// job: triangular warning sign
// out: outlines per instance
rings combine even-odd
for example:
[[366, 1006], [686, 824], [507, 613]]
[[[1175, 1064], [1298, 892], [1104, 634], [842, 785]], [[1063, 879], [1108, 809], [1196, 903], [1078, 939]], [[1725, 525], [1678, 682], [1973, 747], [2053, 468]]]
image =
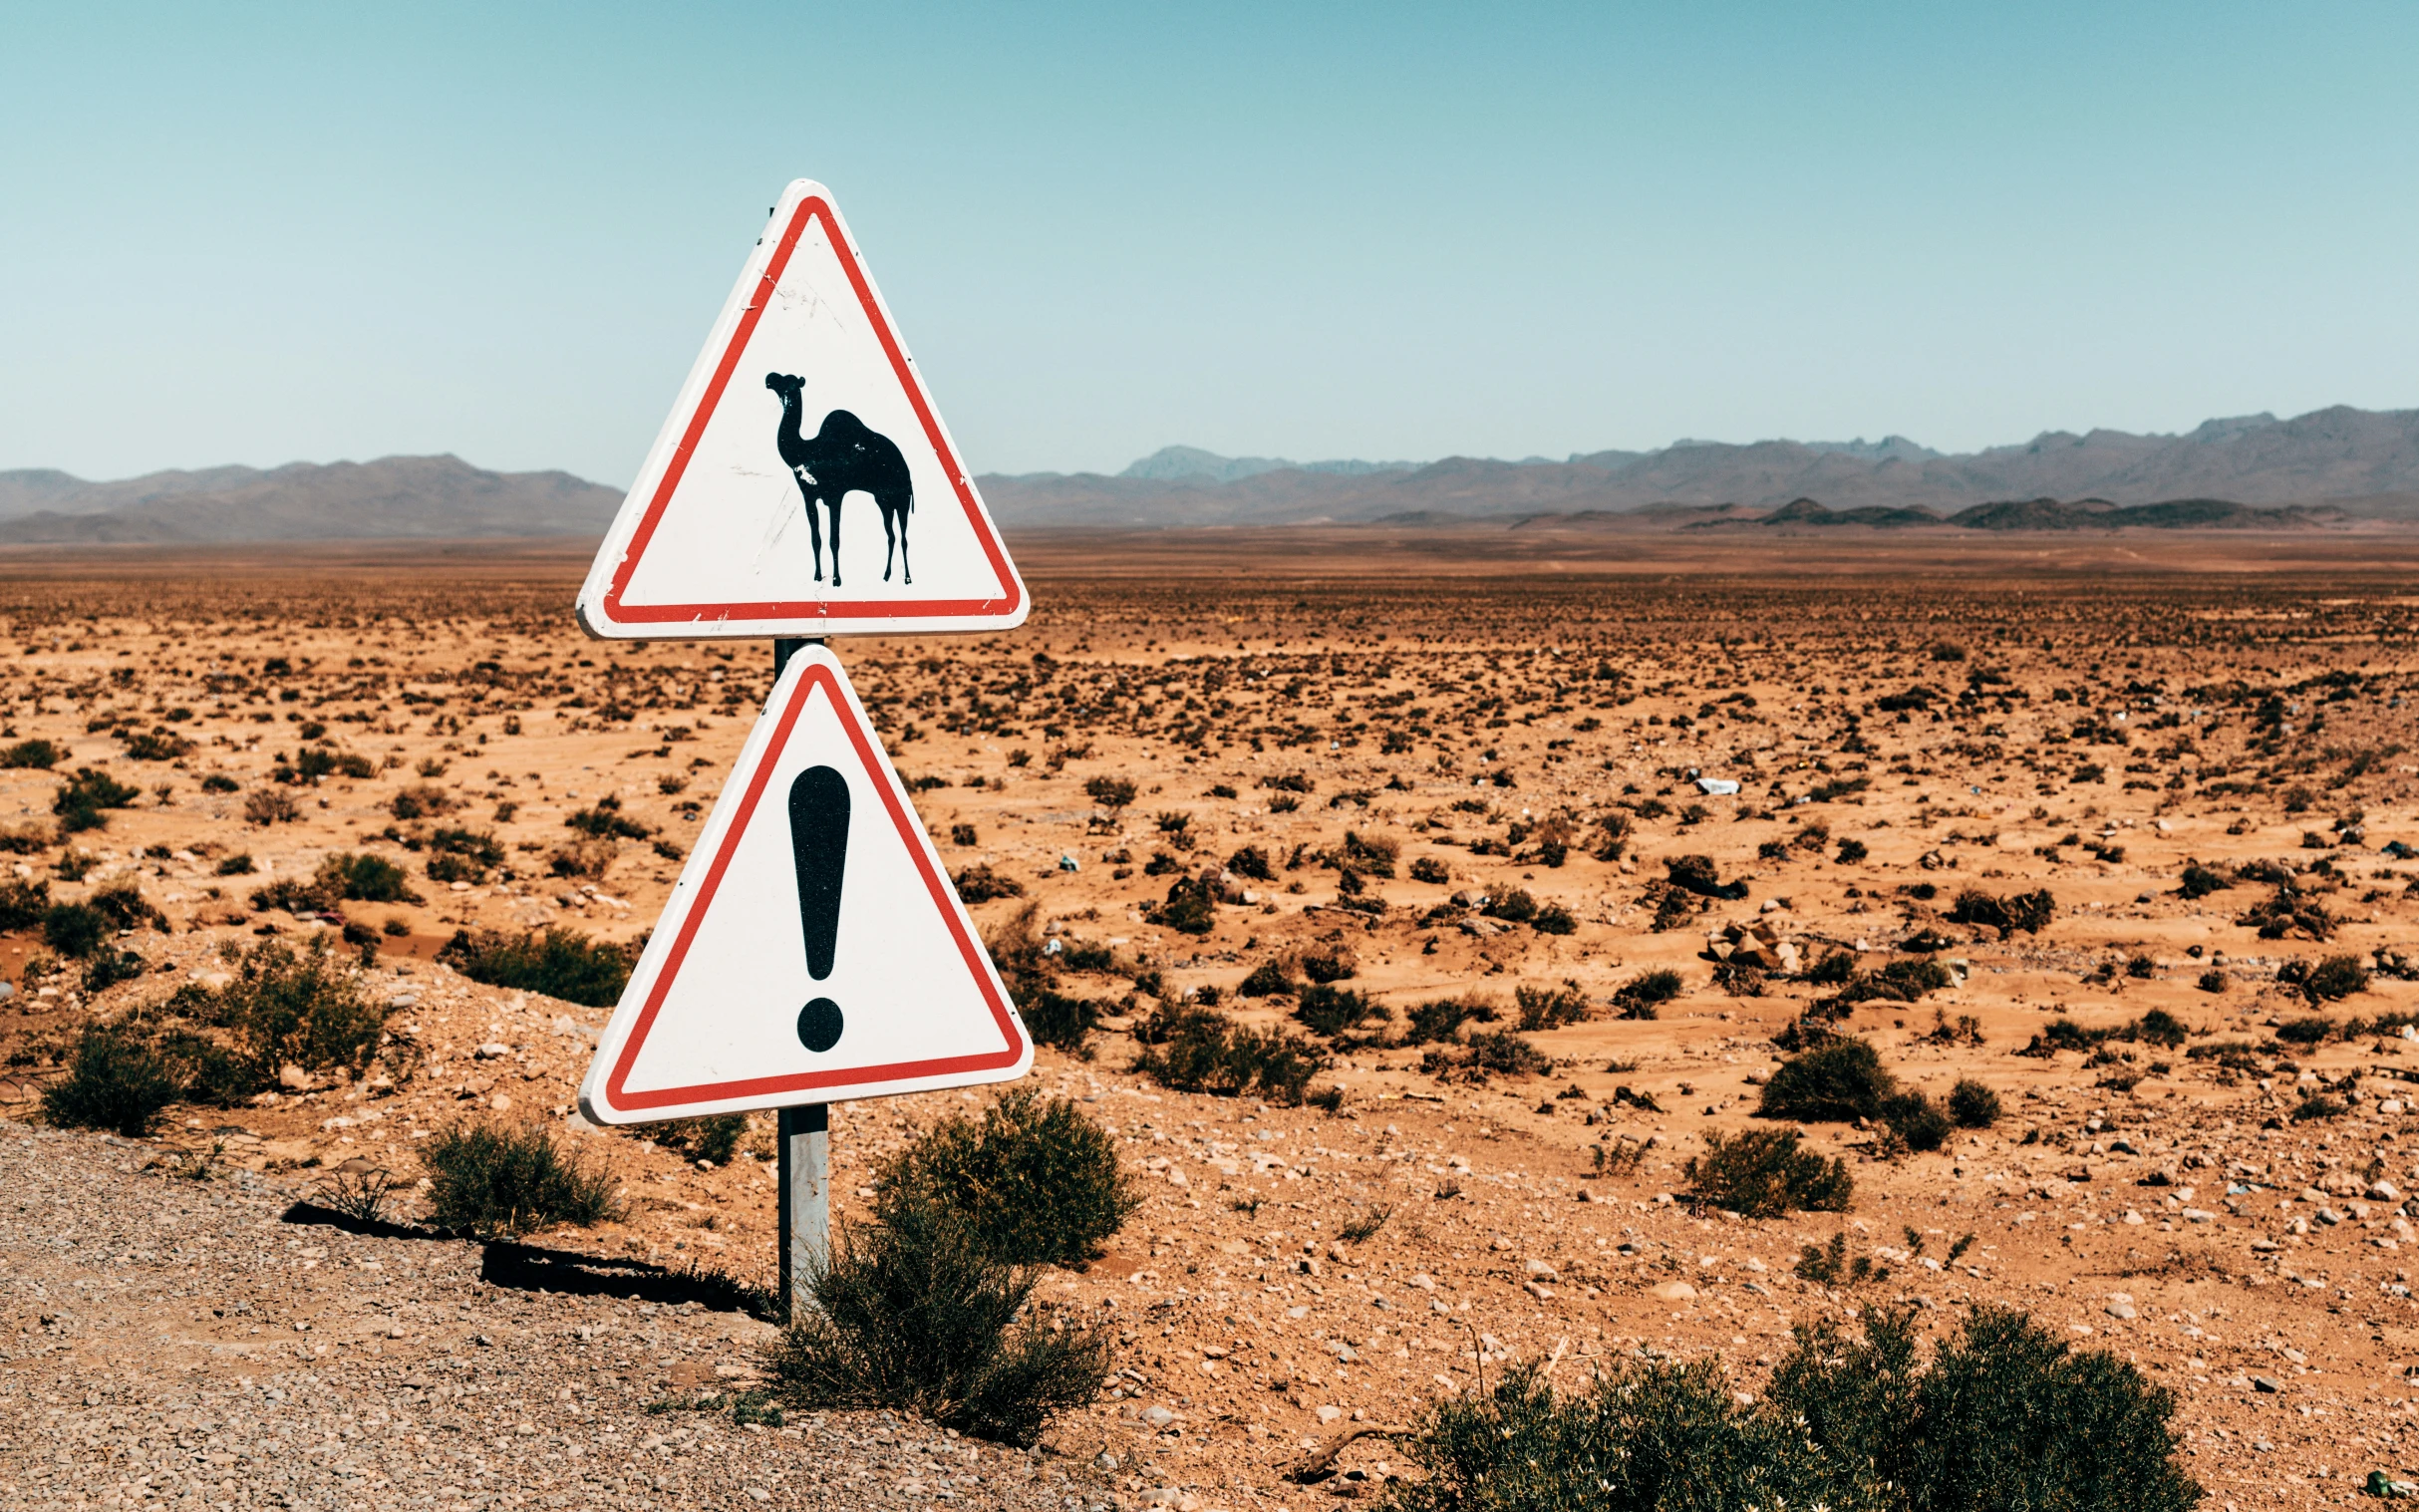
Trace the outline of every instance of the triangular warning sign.
[[812, 645], [792, 655], [718, 801], [603, 1036], [579, 1096], [583, 1110], [597, 1123], [625, 1123], [880, 1095], [1018, 1078], [1032, 1063], [1032, 1043], [835, 656]]
[[1024, 586], [828, 192], [820, 184], [800, 179], [786, 188], [601, 548], [579, 598], [580, 621], [593, 636], [642, 638], [814, 637], [836, 634], [1005, 629], [1022, 623], [1030, 609]]

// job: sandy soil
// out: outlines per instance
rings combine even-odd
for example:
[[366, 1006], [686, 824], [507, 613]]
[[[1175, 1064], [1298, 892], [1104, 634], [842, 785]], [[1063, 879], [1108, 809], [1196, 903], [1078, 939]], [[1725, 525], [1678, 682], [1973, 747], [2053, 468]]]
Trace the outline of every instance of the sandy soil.
[[[1061, 984], [1118, 1009], [1087, 1059], [1045, 1051], [1035, 1074], [1113, 1127], [1151, 1196], [1105, 1259], [1047, 1292], [1118, 1323], [1121, 1384], [1052, 1437], [1058, 1463], [1092, 1468], [1117, 1495], [1207, 1506], [1307, 1506], [1400, 1470], [1402, 1450], [1373, 1435], [1344, 1452], [1349, 1478], [1301, 1488], [1282, 1473], [1351, 1423], [1390, 1425], [1518, 1359], [1559, 1357], [1558, 1379], [1623, 1357], [1719, 1355], [1750, 1392], [1794, 1325], [1906, 1300], [1946, 1328], [1970, 1304], [2004, 1302], [2134, 1361], [2179, 1398], [2190, 1466], [2221, 1506], [2313, 1505], [2350, 1496], [2370, 1468], [2400, 1469], [2419, 1339], [2409, 1293], [2412, 1043], [2388, 1016], [2419, 1014], [2419, 984], [2380, 973], [2350, 999], [2314, 1006], [2277, 968], [2336, 954], [2419, 953], [2417, 866], [2382, 847], [2413, 840], [2414, 598], [2386, 552], [2305, 544], [2278, 566], [2254, 542], [2017, 542], [1953, 564], [1874, 552], [1836, 581], [1807, 579], [1785, 547], [1731, 551], [1718, 574], [1651, 561], [1505, 577], [1435, 544], [1305, 571], [1307, 533], [1259, 544], [1203, 535], [1160, 541], [1166, 560], [1218, 563], [1177, 577], [1070, 537], [1020, 542], [1038, 612], [1019, 634], [840, 648], [953, 867], [985, 863], [1027, 891], [976, 909], [993, 926], [1029, 902], [1070, 944], [1109, 946], [1119, 968]], [[146, 792], [74, 843], [94, 864], [69, 882], [56, 843], [5, 858], [65, 901], [133, 877], [170, 926], [127, 938], [148, 974], [87, 1001], [70, 974], [0, 1004], [0, 1051], [25, 1098], [73, 1028], [204, 978], [257, 936], [334, 928], [246, 901], [337, 849], [404, 863], [426, 902], [344, 909], [385, 936], [373, 987], [397, 1005], [392, 1084], [331, 1085], [233, 1111], [179, 1109], [151, 1158], [195, 1153], [289, 1184], [357, 1154], [413, 1176], [416, 1139], [473, 1111], [551, 1120], [623, 1178], [628, 1220], [542, 1244], [770, 1279], [769, 1144], [710, 1171], [644, 1139], [578, 1128], [570, 1102], [601, 1011], [470, 984], [430, 959], [455, 928], [569, 927], [622, 940], [650, 923], [770, 679], [765, 648], [587, 643], [566, 610], [579, 560], [537, 549], [447, 555], [336, 550], [284, 561], [23, 553], [0, 564], [5, 738], [64, 744], [58, 771], [0, 770], [0, 824], [46, 824], [62, 773], [93, 764]], [[1775, 975], [1718, 986], [1708, 933], [1761, 922], [1811, 960], [1844, 949], [1872, 970], [1914, 938], [1964, 977], [1917, 1003], [1867, 1003], [1847, 1021], [1903, 1079], [1938, 1094], [1967, 1075], [1999, 1090], [2007, 1116], [1922, 1155], [1849, 1124], [1812, 1125], [1811, 1142], [1851, 1161], [1854, 1211], [1750, 1222], [1690, 1207], [1682, 1168], [1707, 1131], [1746, 1129], [1779, 1033], [1829, 989]], [[1128, 1073], [1141, 973], [1169, 999], [1215, 987], [1246, 1021], [1279, 1023], [1288, 1001], [1232, 996], [1272, 956], [1340, 949], [1394, 1017], [1441, 998], [1577, 984], [1593, 1017], [1526, 1037], [1558, 1063], [1548, 1075], [1471, 1077], [1386, 1037], [1337, 1050], [1343, 1114], [1172, 1092]], [[2272, 886], [2181, 895], [2186, 862], [2283, 864], [2338, 922], [2330, 939], [2264, 939], [2241, 919]], [[841, 1106], [831, 1125], [843, 1221], [880, 1157], [973, 1093]], [[1253, 845], [1277, 864], [1198, 938], [1147, 921], [1173, 877]], [[552, 875], [570, 814], [610, 794], [644, 827], [593, 879]], [[484, 883], [430, 883], [414, 841], [435, 821], [493, 831], [509, 859]], [[1962, 889], [2053, 892], [2054, 922], [2011, 939], [1947, 917]], [[2020, 1055], [2054, 1021], [2115, 1030], [2157, 1007], [2185, 1021], [2192, 1040]], [[103, 1360], [28, 1353], [34, 1305], [14, 1293], [0, 1381], [83, 1380]], [[1703, 854], [1748, 896], [1657, 917], [1666, 858]], [[1889, 1278], [1831, 1289], [1792, 1275], [1801, 1247], [1843, 1231]], [[311, 742], [368, 759], [376, 774], [277, 785], [273, 768]], [[1519, 889], [1577, 919], [1559, 936], [1452, 902]], [[1350, 895], [1333, 863], [1348, 831], [1394, 846], [1398, 865]], [[1685, 980], [1654, 1021], [1615, 1018], [1614, 991], [1656, 967]], [[458, 805], [442, 820], [396, 818], [397, 793], [430, 784]], [[1082, 792], [1099, 773], [1136, 781], [1137, 801], [1109, 815]], [[292, 822], [247, 823], [245, 800], [268, 788], [299, 797]], [[194, 744], [181, 757], [136, 760], [127, 737], [163, 731]], [[1620, 859], [1591, 853], [1610, 814], [1633, 826]], [[2274, 1033], [2316, 1015], [2339, 1029], [2313, 1048]], [[18, 982], [35, 940], [0, 941], [0, 976]], [[1593, 1152], [1643, 1142], [1635, 1167], [1607, 1175]], [[1738, 796], [1700, 795], [1696, 774], [1740, 781]], [[2347, 1110], [2296, 1122], [2313, 1093]]]

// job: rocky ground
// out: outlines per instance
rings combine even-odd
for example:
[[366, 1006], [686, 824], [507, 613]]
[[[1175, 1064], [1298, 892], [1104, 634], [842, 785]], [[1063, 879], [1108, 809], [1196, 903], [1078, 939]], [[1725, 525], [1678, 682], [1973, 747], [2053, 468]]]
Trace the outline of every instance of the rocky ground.
[[[2188, 1465], [2221, 1506], [2310, 1506], [2351, 1496], [2369, 1469], [2404, 1470], [2419, 1331], [2408, 1289], [2419, 986], [2390, 969], [2415, 940], [2411, 602], [2353, 577], [2077, 587], [2056, 580], [1819, 589], [1519, 582], [1038, 583], [1035, 624], [1015, 637], [841, 648], [953, 869], [982, 866], [1023, 890], [976, 909], [996, 929], [1030, 903], [1104, 1025], [1078, 1055], [1046, 1050], [1035, 1074], [1113, 1129], [1148, 1199], [1103, 1260], [1044, 1290], [1117, 1326], [1116, 1383], [1031, 1457], [980, 1447], [955, 1495], [1302, 1507], [1405, 1471], [1399, 1443], [1366, 1435], [1314, 1487], [1284, 1473], [1355, 1425], [1392, 1427], [1518, 1359], [1552, 1359], [1563, 1382], [1625, 1359], [1718, 1356], [1750, 1393], [1796, 1324], [1907, 1303], [1944, 1328], [1976, 1302], [2006, 1303], [2132, 1361], [2178, 1397]], [[165, 924], [127, 935], [143, 975], [89, 994], [26, 933], [0, 945], [0, 1034], [25, 1119], [74, 1028], [210, 980], [256, 942], [366, 924], [381, 944], [363, 986], [394, 1012], [372, 1075], [291, 1086], [238, 1109], [178, 1108], [156, 1141], [6, 1130], [29, 1199], [0, 1230], [13, 1248], [0, 1383], [57, 1427], [0, 1464], [17, 1500], [108, 1495], [171, 1458], [179, 1487], [214, 1472], [236, 1492], [382, 1504], [451, 1491], [646, 1500], [659, 1476], [688, 1475], [684, 1497], [941, 1495], [931, 1431], [905, 1425], [869, 1460], [864, 1418], [759, 1430], [642, 1407], [756, 1358], [744, 1316], [480, 1284], [476, 1249], [278, 1224], [284, 1205], [352, 1157], [417, 1178], [417, 1140], [460, 1116], [545, 1119], [621, 1180], [621, 1221], [532, 1239], [553, 1250], [769, 1279], [772, 1197], [765, 1131], [716, 1169], [652, 1139], [580, 1126], [571, 1099], [602, 1010], [471, 983], [432, 958], [454, 929], [564, 926], [619, 940], [651, 922], [769, 677], [760, 648], [603, 647], [576, 638], [552, 584], [402, 579], [256, 588], [239, 618], [198, 592], [48, 583], [9, 607], [6, 741], [57, 741], [55, 767], [0, 771], [0, 819], [33, 835], [11, 860], [65, 901], [132, 879]], [[1850, 1213], [1747, 1221], [1688, 1204], [1684, 1166], [1707, 1132], [1747, 1129], [1780, 1033], [1829, 994], [1803, 970], [1832, 954], [1952, 963], [1953, 984], [1844, 1019], [1912, 1086], [1986, 1081], [2007, 1115], [1923, 1154], [1849, 1123], [1808, 1128], [1856, 1177]], [[1340, 1112], [1178, 1092], [1131, 1073], [1133, 1026], [1207, 988], [1249, 1023], [1285, 1024], [1293, 999], [1235, 997], [1257, 966], [1341, 954], [1389, 1017], [1328, 1046]], [[1572, 985], [1588, 1017], [1524, 1035], [1550, 1072], [1487, 1071], [1451, 1037], [1408, 1044], [1416, 1007], [1477, 992], [1512, 1027], [1515, 990]], [[424, 899], [300, 917], [250, 896], [338, 851], [395, 859]], [[831, 1135], [842, 1222], [861, 1209], [874, 1163], [972, 1092], [837, 1107]], [[51, 833], [53, 794], [84, 764], [144, 790], [97, 832]], [[2006, 932], [1952, 917], [1963, 890], [2053, 893], [2047, 927]], [[438, 824], [490, 833], [505, 857], [470, 881], [426, 878]], [[1208, 867], [1227, 900], [1198, 935], [1161, 923], [1168, 886]], [[1795, 1275], [1802, 1249], [1840, 1235], [1886, 1274], [1826, 1286]], [[2365, 964], [2366, 986], [2338, 1000], [2294, 984], [2291, 968], [2341, 954]], [[1657, 968], [1683, 980], [1655, 1019], [1618, 1018], [1618, 989]], [[1666, 863], [1693, 854], [1745, 898], [1673, 893]], [[595, 845], [565, 821], [610, 796], [639, 831]], [[2323, 916], [2262, 936], [2278, 875]], [[1571, 917], [1559, 935], [1498, 906], [1517, 889]], [[2186, 1026], [2180, 1047], [2125, 1035], [2157, 1008]], [[315, 748], [368, 765], [283, 781]], [[1121, 810], [1085, 793], [1102, 774], [1137, 784]], [[1230, 869], [1246, 846], [1270, 860], [1265, 880]], [[2230, 883], [2191, 897], [2188, 862]]]

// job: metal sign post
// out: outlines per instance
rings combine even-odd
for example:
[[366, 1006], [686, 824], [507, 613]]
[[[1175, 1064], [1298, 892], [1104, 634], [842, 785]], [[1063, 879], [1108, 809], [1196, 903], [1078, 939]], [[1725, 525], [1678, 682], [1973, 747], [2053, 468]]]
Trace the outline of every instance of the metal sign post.
[[[776, 1110], [779, 1311], [784, 1323], [797, 1323], [812, 1301], [812, 1283], [830, 1262], [828, 1167], [828, 1104], [816, 1103]], [[773, 671], [776, 682], [794, 653], [811, 642], [803, 638], [782, 638], [773, 640]]]

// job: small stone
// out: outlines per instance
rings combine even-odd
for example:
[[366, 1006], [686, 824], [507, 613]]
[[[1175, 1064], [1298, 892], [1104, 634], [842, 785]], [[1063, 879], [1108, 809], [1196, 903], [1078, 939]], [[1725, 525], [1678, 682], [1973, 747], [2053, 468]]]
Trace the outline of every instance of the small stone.
[[280, 1084], [288, 1090], [299, 1091], [309, 1088], [310, 1080], [308, 1072], [297, 1063], [289, 1062], [280, 1066], [278, 1074]]
[[2112, 1294], [2105, 1309], [2108, 1316], [2123, 1321], [2129, 1321], [2137, 1318], [2138, 1314], [2132, 1298], [2129, 1294]]
[[2255, 1392], [2268, 1393], [2280, 1392], [2281, 1386], [2275, 1379], [2263, 1374], [2250, 1377]]
[[1343, 1408], [1330, 1404], [1323, 1404], [1317, 1408], [1317, 1414], [1322, 1424], [1332, 1423], [1344, 1416]]
[[1154, 1405], [1143, 1410], [1140, 1415], [1143, 1421], [1155, 1429], [1164, 1429], [1173, 1421], [1174, 1413], [1164, 1405]]
[[1660, 1284], [1650, 1289], [1650, 1295], [1667, 1302], [1677, 1302], [1693, 1300], [1698, 1294], [1694, 1288], [1686, 1282], [1674, 1280]]

